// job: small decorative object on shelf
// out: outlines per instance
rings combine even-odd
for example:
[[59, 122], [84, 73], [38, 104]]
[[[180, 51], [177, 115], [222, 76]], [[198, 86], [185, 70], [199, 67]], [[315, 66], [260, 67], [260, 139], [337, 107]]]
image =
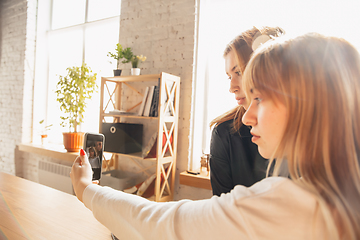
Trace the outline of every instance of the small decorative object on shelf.
[[63, 135], [64, 147], [69, 152], [75, 152], [81, 150], [83, 143], [83, 137], [84, 133], [77, 132], [77, 128], [83, 121], [83, 115], [85, 111], [86, 103], [87, 99], [91, 99], [93, 93], [97, 90], [96, 79], [97, 73], [92, 74], [90, 67], [89, 68], [84, 62], [81, 67], [71, 67], [67, 68], [67, 76], [59, 76], [59, 80], [56, 87], [57, 100], [60, 104], [60, 109], [66, 116], [60, 116], [62, 121], [60, 125], [63, 127], [68, 126], [69, 128], [69, 132], [64, 132]]
[[140, 70], [142, 69], [138, 68], [131, 68], [131, 75], [140, 75]]
[[41, 127], [41, 143], [43, 146], [45, 142], [46, 144], [46, 140], [48, 136], [47, 133], [47, 131], [51, 129], [52, 124], [48, 125], [45, 125], [45, 121], [44, 119], [39, 122], [39, 123]]
[[144, 61], [146, 60], [146, 56], [140, 55], [141, 56], [137, 55], [133, 55], [131, 59], [132, 67], [131, 71], [131, 75], [140, 75], [140, 68], [138, 68], [139, 61], [145, 62]]
[[[117, 69], [114, 69], [114, 76], [120, 76], [122, 71], [119, 67], [120, 61], [122, 59], [126, 59], [120, 62], [124, 63], [122, 64], [128, 63], [130, 62], [133, 56], [132, 50], [129, 47], [124, 49], [123, 48], [121, 44], [117, 43], [116, 46], [115, 51], [114, 53], [110, 52], [108, 52], [107, 56], [113, 58], [117, 61], [117, 66], [116, 64]], [[112, 63], [111, 61], [110, 63]]]
[[200, 172], [203, 172], [204, 171], [204, 167], [205, 169], [206, 174], [209, 174], [210, 169], [209, 166], [209, 154], [204, 154], [201, 156], [200, 167]]
[[123, 69], [115, 69], [113, 70], [114, 76], [121, 76], [122, 70]]

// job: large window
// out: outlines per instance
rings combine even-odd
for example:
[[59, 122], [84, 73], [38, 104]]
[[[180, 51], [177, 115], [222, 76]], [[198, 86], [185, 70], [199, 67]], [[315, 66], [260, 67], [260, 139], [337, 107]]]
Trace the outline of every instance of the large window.
[[[79, 66], [84, 62], [91, 68], [93, 73], [97, 73], [97, 83], [100, 88], [101, 76], [111, 76], [116, 63], [110, 63], [106, 53], [114, 50], [116, 44], [119, 40], [120, 18], [121, 0], [39, 0], [38, 9], [38, 22], [35, 79], [34, 112], [34, 142], [39, 142], [38, 133], [41, 129], [39, 125], [40, 120], [45, 119], [46, 124], [53, 124], [49, 133], [49, 142], [56, 143], [62, 143], [61, 132], [65, 132], [69, 130], [60, 127], [60, 117], [62, 114], [59, 109], [59, 105], [56, 100], [56, 84], [60, 75], [66, 75], [66, 67]], [[99, 127], [99, 92], [94, 94], [92, 100], [88, 102], [88, 106], [84, 115], [84, 122], [81, 126], [80, 131], [97, 132]]]
[[199, 27], [198, 52], [197, 68], [195, 90], [195, 106], [194, 111], [195, 115], [193, 124], [194, 134], [192, 138], [192, 158], [188, 165], [191, 170], [199, 167], [201, 153], [209, 153], [210, 135], [209, 122], [236, 105], [233, 94], [229, 94], [229, 82], [224, 70], [224, 61], [222, 55], [227, 43], [242, 32], [254, 26], [280, 26], [290, 35], [296, 35], [308, 32], [318, 32], [322, 34], [343, 37], [360, 50], [360, 32], [355, 29], [360, 22], [360, 1], [352, 0], [337, 1], [333, 0], [306, 0], [298, 1], [276, 0], [271, 1], [265, 0], [230, 0], [226, 1], [216, 0], [201, 0], [199, 14], [200, 18]]

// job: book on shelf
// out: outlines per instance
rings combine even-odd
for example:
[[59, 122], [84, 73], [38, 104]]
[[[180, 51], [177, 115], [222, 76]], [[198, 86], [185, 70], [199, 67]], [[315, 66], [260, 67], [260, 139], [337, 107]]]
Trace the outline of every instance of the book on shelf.
[[144, 109], [143, 116], [147, 116], [146, 117], [150, 116], [150, 111], [152, 103], [152, 101], [154, 93], [155, 86], [150, 86], [149, 89], [148, 95], [146, 101]]
[[159, 96], [160, 83], [160, 79], [159, 78], [158, 84], [159, 85], [155, 86], [154, 93], [152, 101], [152, 103], [150, 111], [150, 116], [155, 117], [159, 116], [158, 115]]
[[159, 98], [158, 93], [158, 88], [156, 85], [154, 91], [153, 99], [150, 111], [150, 116], [153, 117], [157, 117], [157, 113], [158, 99]]
[[149, 87], [146, 87], [143, 97], [139, 110], [138, 115], [141, 116], [142, 116], [144, 112], [144, 108], [146, 103], [147, 95], [148, 97]]

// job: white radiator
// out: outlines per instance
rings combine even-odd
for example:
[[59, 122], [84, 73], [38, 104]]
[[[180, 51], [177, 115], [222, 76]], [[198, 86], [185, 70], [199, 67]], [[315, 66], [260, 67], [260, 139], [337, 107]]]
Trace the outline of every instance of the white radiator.
[[70, 176], [71, 167], [60, 164], [53, 163], [49, 162], [39, 161], [38, 171], [39, 179], [39, 183], [56, 189], [70, 194], [74, 194], [71, 181]]

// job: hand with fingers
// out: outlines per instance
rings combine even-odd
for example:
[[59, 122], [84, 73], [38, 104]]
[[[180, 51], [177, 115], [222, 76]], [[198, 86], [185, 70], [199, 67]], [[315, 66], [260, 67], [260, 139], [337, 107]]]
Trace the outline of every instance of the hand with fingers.
[[92, 168], [89, 162], [88, 158], [83, 149], [81, 149], [80, 152], [80, 156], [77, 157], [73, 164], [70, 174], [71, 179], [74, 190], [77, 197], [81, 202], [82, 200], [82, 196], [84, 191], [87, 186], [93, 183], [98, 184], [98, 181], [92, 181]]

